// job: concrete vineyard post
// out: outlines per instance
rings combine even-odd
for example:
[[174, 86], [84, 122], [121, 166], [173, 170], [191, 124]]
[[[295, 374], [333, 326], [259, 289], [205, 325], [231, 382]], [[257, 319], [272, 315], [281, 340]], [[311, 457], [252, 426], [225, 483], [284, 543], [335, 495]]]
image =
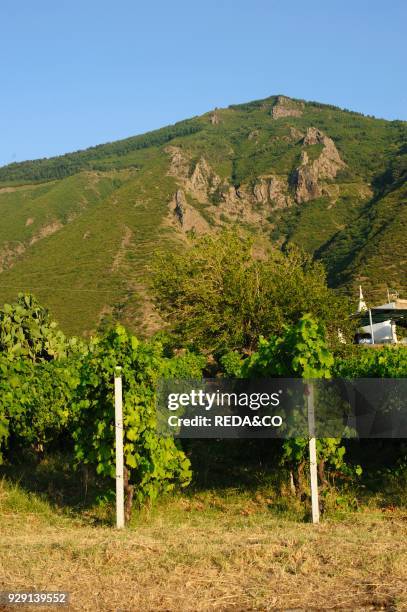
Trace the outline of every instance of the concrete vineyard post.
[[372, 317], [372, 313], [370, 307], [369, 310], [369, 319], [371, 335], [371, 344], [374, 344], [375, 342], [374, 335], [374, 331]]
[[308, 390], [307, 400], [308, 406], [309, 451], [310, 469], [311, 492], [312, 510], [312, 522], [315, 524], [319, 523], [320, 516], [319, 515], [319, 504], [318, 485], [317, 464], [316, 441], [315, 434], [314, 389], [313, 383], [311, 382], [307, 384]]
[[116, 453], [116, 525], [119, 530], [125, 527], [124, 509], [124, 475], [123, 452], [123, 420], [122, 397], [122, 385], [121, 368], [117, 367], [115, 371], [114, 385], [115, 393], [115, 431]]

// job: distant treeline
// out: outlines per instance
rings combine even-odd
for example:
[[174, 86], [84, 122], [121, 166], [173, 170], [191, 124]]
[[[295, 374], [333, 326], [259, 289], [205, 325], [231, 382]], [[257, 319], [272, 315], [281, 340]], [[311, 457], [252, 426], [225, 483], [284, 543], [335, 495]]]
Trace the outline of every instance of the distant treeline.
[[82, 150], [56, 157], [15, 163], [0, 168], [0, 182], [25, 182], [44, 181], [63, 178], [74, 174], [82, 170], [89, 169], [93, 170], [108, 169], [110, 165], [108, 160], [101, 165], [98, 161], [111, 157], [119, 157], [124, 156], [134, 151], [154, 146], [159, 146], [176, 138], [192, 134], [201, 130], [203, 125], [195, 119], [191, 119], [141, 135], [110, 143], [95, 146]]

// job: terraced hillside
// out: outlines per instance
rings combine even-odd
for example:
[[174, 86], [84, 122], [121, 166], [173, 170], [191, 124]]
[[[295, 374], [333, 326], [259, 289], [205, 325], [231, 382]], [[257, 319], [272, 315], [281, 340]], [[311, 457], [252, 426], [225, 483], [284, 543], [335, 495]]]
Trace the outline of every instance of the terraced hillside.
[[281, 247], [288, 241], [295, 242], [325, 262], [331, 284], [340, 290], [352, 293], [361, 281], [369, 300], [384, 299], [386, 286], [405, 291], [407, 274], [406, 202], [407, 198], [407, 123], [373, 118], [318, 103], [273, 96], [267, 99], [211, 111], [204, 115], [149, 133], [55, 158], [12, 164], [0, 169], [0, 302], [13, 299], [19, 290], [30, 290], [51, 309], [67, 333], [89, 333], [105, 320], [122, 320], [142, 334], [147, 334], [158, 325], [149, 294], [149, 265], [155, 251], [182, 248], [193, 234], [215, 231], [226, 224], [238, 224]]

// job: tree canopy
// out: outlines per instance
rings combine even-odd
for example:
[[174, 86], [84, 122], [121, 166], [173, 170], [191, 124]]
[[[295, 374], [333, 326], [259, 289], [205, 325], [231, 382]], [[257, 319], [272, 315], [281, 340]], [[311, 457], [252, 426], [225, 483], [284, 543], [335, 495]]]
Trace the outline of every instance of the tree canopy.
[[348, 326], [349, 303], [328, 287], [323, 266], [295, 247], [289, 247], [285, 253], [273, 248], [259, 248], [251, 236], [228, 229], [217, 234], [196, 238], [190, 247], [157, 258], [154, 268], [153, 281], [157, 308], [175, 336], [179, 341], [218, 354], [237, 349], [250, 352], [256, 348], [259, 336], [268, 336], [280, 333], [286, 324], [295, 324], [306, 313], [312, 314], [325, 326], [331, 343], [338, 342], [338, 328], [346, 335]]

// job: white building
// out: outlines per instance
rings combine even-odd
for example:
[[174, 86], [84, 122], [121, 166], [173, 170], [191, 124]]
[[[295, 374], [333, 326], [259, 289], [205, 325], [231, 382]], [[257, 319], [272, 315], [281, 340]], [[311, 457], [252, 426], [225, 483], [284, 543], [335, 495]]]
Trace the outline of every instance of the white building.
[[363, 297], [362, 288], [360, 287], [359, 303], [357, 313], [361, 319], [361, 326], [359, 332], [356, 337], [356, 342], [360, 344], [372, 344], [397, 343], [396, 324], [407, 325], [407, 300], [396, 297], [391, 302], [388, 294], [389, 302], [368, 309]]

